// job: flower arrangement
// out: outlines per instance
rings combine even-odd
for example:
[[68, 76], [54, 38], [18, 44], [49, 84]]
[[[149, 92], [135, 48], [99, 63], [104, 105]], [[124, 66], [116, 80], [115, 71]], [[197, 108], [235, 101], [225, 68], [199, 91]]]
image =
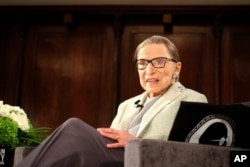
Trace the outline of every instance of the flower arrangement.
[[0, 101], [0, 145], [8, 145], [12, 147], [13, 148], [19, 146], [35, 146], [39, 144], [46, 138], [46, 134], [49, 130], [50, 129], [46, 127], [34, 128], [32, 124], [28, 118], [27, 115], [23, 109], [17, 106], [13, 106], [6, 104], [3, 103], [3, 101]]

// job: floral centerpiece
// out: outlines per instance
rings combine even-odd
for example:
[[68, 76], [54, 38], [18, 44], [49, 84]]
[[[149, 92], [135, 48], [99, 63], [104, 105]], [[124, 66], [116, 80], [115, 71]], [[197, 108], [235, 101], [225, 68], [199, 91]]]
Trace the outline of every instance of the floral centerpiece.
[[8, 147], [13, 149], [18, 146], [35, 146], [39, 144], [46, 138], [46, 134], [49, 130], [49, 128], [45, 127], [35, 128], [33, 127], [31, 122], [28, 118], [27, 115], [23, 109], [18, 106], [13, 106], [6, 104], [3, 103], [3, 101], [0, 101], [0, 144], [1, 148], [0, 153], [0, 166], [4, 163], [3, 159], [5, 154], [5, 149], [4, 151], [3, 147]]

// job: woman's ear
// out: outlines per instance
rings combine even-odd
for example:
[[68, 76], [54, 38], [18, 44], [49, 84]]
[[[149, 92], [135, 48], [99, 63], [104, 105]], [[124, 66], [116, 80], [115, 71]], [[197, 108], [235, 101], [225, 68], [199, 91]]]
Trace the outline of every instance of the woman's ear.
[[175, 74], [179, 76], [181, 71], [182, 63], [180, 62], [178, 62], [176, 63]]

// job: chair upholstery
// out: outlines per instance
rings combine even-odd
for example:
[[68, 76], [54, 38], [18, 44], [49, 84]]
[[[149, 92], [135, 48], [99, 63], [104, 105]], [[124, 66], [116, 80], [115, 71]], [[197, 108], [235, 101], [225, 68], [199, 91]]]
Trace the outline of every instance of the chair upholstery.
[[125, 154], [125, 167], [218, 167], [230, 167], [230, 151], [250, 151], [248, 149], [229, 147], [219, 146], [200, 144], [190, 143], [171, 141], [167, 141], [148, 139], [144, 139], [140, 140], [135, 140], [129, 141], [126, 147]]
[[22, 161], [24, 157], [28, 155], [34, 148], [35, 147], [18, 147], [15, 149], [14, 158], [14, 165], [12, 166], [15, 166], [20, 162]]

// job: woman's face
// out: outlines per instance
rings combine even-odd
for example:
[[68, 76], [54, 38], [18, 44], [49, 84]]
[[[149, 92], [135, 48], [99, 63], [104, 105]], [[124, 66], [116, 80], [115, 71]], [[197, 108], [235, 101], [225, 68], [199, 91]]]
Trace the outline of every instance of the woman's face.
[[[172, 77], [174, 73], [175, 74], [179, 76], [179, 75], [181, 68], [181, 63], [179, 62], [176, 63], [172, 61], [167, 61], [164, 67], [162, 68], [154, 68], [150, 62], [147, 66], [146, 69], [142, 70], [138, 70], [139, 75], [140, 83], [143, 89], [144, 89], [149, 93], [149, 97], [153, 97], [158, 96], [165, 93], [168, 89], [175, 81]], [[152, 60], [153, 59], [159, 57], [165, 57], [170, 59], [172, 58], [169, 53], [168, 49], [166, 48], [164, 44], [149, 44], [151, 45], [147, 45], [140, 49], [137, 55], [137, 60], [142, 59]]]

